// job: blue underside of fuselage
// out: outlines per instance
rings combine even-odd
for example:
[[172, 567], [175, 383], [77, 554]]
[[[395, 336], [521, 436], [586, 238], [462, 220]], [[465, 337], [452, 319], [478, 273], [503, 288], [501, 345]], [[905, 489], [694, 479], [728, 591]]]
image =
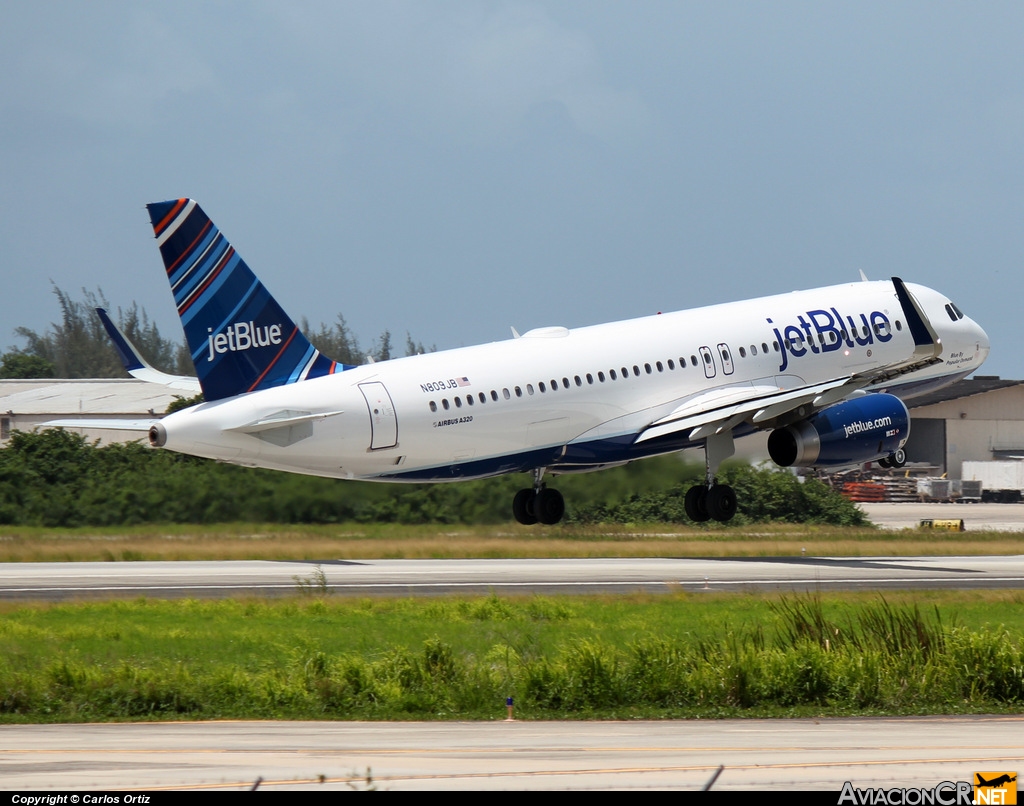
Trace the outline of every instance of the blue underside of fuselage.
[[[545, 468], [554, 475], [560, 472], [578, 472], [655, 456], [703, 446], [703, 440], [691, 441], [682, 433], [637, 443], [638, 434], [625, 434], [619, 436], [584, 442], [553, 446], [452, 464], [381, 475], [373, 478], [382, 481], [405, 482], [440, 482], [492, 477], [509, 473], [531, 471], [537, 468]], [[966, 377], [970, 371], [953, 375], [906, 382], [887, 386], [884, 390], [905, 400], [934, 390]], [[741, 438], [759, 430], [748, 424], [744, 424], [732, 430], [734, 438]]]

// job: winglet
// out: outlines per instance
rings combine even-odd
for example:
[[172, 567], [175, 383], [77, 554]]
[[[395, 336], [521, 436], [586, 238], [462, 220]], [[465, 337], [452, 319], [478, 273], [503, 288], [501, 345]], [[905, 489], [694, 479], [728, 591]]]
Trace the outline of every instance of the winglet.
[[176, 376], [161, 372], [147, 363], [138, 350], [114, 323], [105, 309], [97, 306], [96, 311], [126, 370], [131, 376], [144, 381], [160, 384], [170, 388], [181, 389], [197, 393], [201, 390], [198, 378], [187, 376]]
[[915, 353], [937, 355], [941, 350], [940, 340], [930, 325], [927, 318], [900, 278], [891, 277], [893, 284], [915, 344]]

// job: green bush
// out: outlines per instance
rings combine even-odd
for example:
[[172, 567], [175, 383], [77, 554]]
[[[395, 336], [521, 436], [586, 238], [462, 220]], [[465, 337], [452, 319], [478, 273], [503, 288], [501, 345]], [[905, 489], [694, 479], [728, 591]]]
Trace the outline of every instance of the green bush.
[[[516, 490], [530, 483], [525, 476], [510, 476], [453, 484], [415, 485], [342, 481], [247, 468], [152, 449], [136, 443], [96, 446], [78, 435], [56, 428], [33, 433], [14, 432], [7, 446], [0, 450], [0, 524], [58, 527], [130, 525], [151, 522], [205, 524], [237, 521], [295, 523], [499, 523], [511, 520], [511, 502]], [[699, 469], [672, 456], [655, 458], [594, 474], [559, 477], [557, 484], [567, 498], [569, 523], [688, 522], [684, 509], [685, 490], [702, 476]], [[803, 483], [789, 473], [736, 465], [725, 466], [719, 478], [737, 489], [740, 505], [735, 523], [779, 521], [864, 525], [861, 511], [821, 483], [810, 479]]]

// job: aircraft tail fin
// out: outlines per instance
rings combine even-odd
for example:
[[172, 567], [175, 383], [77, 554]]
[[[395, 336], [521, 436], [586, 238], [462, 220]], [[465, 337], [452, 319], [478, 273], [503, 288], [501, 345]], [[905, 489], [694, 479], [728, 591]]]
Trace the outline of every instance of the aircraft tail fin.
[[205, 399], [211, 401], [317, 377], [352, 368], [325, 357], [309, 342], [194, 199], [178, 199], [146, 205]]
[[182, 389], [197, 395], [201, 390], [197, 377], [177, 376], [161, 372], [150, 365], [135, 346], [117, 326], [103, 307], [96, 307], [96, 311], [127, 372], [137, 379], [166, 386], [170, 388]]

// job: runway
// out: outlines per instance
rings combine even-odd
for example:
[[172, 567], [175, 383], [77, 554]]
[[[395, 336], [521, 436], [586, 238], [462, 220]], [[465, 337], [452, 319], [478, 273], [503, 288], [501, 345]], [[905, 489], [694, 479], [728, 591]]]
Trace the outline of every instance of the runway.
[[[933, 787], [944, 781], [970, 781], [973, 771], [1018, 771], [1024, 764], [1024, 717], [973, 716], [876, 719], [712, 720], [631, 722], [340, 723], [240, 722], [61, 725], [5, 725], [0, 732], [0, 790], [247, 790], [259, 778], [261, 789], [502, 790], [701, 789], [722, 766], [714, 790], [818, 789], [838, 792], [846, 780], [859, 788]], [[29, 563], [0, 565], [0, 599], [72, 600], [99, 597], [201, 597], [290, 595], [302, 590], [334, 595], [411, 596], [468, 593], [748, 592], [815, 590], [891, 590], [921, 588], [1024, 588], [1024, 556], [920, 557], [647, 558], [579, 560], [398, 560], [298, 562], [189, 562]], [[888, 513], [887, 529], [920, 517], [966, 517], [940, 506], [941, 515], [901, 509]], [[1024, 506], [1006, 512], [970, 507], [975, 523], [983, 516], [1024, 520]]]
[[388, 560], [303, 562], [235, 561], [207, 562], [27, 563], [0, 564], [0, 598], [54, 600], [145, 596], [157, 598], [292, 595], [299, 592], [367, 596], [426, 596], [444, 594], [603, 594], [621, 592], [754, 592], [828, 590], [890, 590], [936, 588], [1024, 588], [1024, 555], [1009, 556], [889, 557], [632, 558], [584, 559]]
[[877, 503], [859, 505], [873, 523], [885, 530], [915, 529], [923, 519], [962, 519], [968, 532], [981, 531], [1024, 532], [1024, 504], [976, 503]]
[[1018, 770], [1024, 767], [1024, 717], [968, 717], [600, 722], [373, 723], [291, 722], [140, 723], [96, 725], [8, 725], [0, 733], [0, 790], [120, 790], [197, 789], [221, 791], [247, 789], [259, 778], [262, 790], [490, 790], [701, 789], [723, 765], [713, 790], [840, 790], [845, 780], [860, 788], [933, 787], [944, 781], [971, 781], [973, 771]]

